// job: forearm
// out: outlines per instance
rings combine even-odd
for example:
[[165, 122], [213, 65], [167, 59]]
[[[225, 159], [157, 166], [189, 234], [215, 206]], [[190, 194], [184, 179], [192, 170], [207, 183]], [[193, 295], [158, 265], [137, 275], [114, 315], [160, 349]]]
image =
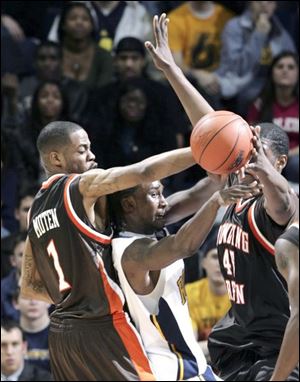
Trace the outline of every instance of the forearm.
[[285, 332], [279, 355], [276, 364], [273, 375], [272, 374], [271, 381], [285, 381], [297, 365], [299, 361], [299, 313], [297, 310], [297, 313], [290, 317]]
[[215, 221], [220, 205], [217, 193], [215, 193], [202, 207], [196, 214], [179, 229], [174, 238], [174, 248], [178, 248], [178, 252], [181, 259], [182, 258], [187, 257], [193, 255], [199, 248], [205, 239], [212, 227]]
[[166, 216], [167, 220], [166, 224], [172, 224], [193, 214], [197, 212], [205, 202], [209, 199], [212, 194], [220, 188], [220, 186], [214, 182], [208, 177], [206, 177], [200, 181], [190, 189], [178, 192], [168, 197], [167, 200], [169, 207], [169, 209]]
[[142, 183], [162, 179], [182, 171], [190, 167], [195, 164], [190, 148], [183, 148], [166, 152], [153, 156], [135, 164], [124, 167], [117, 167], [106, 170], [100, 169], [91, 170], [81, 175], [79, 186], [80, 192], [85, 196], [89, 198], [97, 198], [103, 195], [110, 194], [125, 189], [130, 188]]
[[208, 113], [214, 110], [196, 89], [188, 80], [184, 75], [182, 71], [179, 67], [174, 65], [170, 65], [164, 72], [165, 76], [174, 90], [177, 95], [187, 114], [193, 126], [198, 122], [198, 120]]
[[286, 179], [273, 168], [271, 168], [258, 175], [260, 180], [263, 185], [263, 193], [265, 197], [266, 202], [265, 207], [269, 215], [279, 224], [283, 225], [287, 223], [295, 212], [295, 205], [292, 193], [291, 195], [289, 184]]

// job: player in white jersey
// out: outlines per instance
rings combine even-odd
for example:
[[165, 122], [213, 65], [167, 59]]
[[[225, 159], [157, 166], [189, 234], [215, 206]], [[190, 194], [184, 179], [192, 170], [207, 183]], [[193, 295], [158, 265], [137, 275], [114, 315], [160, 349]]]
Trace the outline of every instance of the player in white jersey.
[[182, 259], [195, 253], [207, 235], [213, 224], [218, 210], [220, 206], [232, 203], [243, 197], [255, 194], [258, 190], [255, 182], [250, 186], [236, 186], [216, 192], [204, 203], [197, 213], [180, 228], [176, 234], [172, 235], [164, 234], [159, 241], [154, 234], [165, 232], [164, 226], [180, 218], [179, 205], [184, 216], [186, 212], [182, 207], [184, 199], [190, 205], [192, 198], [192, 193], [188, 191], [179, 193], [179, 198], [175, 195], [169, 197], [169, 204], [162, 194], [163, 187], [160, 181], [150, 182], [112, 195], [110, 201], [118, 235], [112, 240], [113, 260], [126, 300], [129, 312], [140, 334], [154, 373], [158, 380], [219, 380], [207, 364], [205, 357], [194, 336], [191, 321], [188, 310], [184, 285], [184, 263]]

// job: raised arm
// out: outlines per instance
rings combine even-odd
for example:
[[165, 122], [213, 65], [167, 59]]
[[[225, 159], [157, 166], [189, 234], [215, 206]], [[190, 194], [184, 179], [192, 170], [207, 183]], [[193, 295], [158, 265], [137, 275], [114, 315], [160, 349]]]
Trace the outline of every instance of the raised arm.
[[275, 249], [276, 262], [279, 270], [283, 275], [288, 283], [289, 298], [291, 310], [291, 314], [286, 327], [280, 351], [271, 381], [285, 381], [299, 362], [299, 249], [295, 245], [288, 241], [283, 239], [280, 239], [276, 242]]
[[277, 171], [269, 160], [265, 155], [263, 145], [260, 139], [260, 126], [254, 127], [256, 128], [251, 127], [254, 136], [253, 139], [254, 146], [251, 162], [245, 166], [245, 171], [258, 177], [263, 186], [263, 192], [265, 199], [264, 206], [269, 216], [279, 225], [286, 225], [296, 212], [296, 208], [297, 196], [292, 192], [286, 179]]
[[84, 197], [95, 200], [101, 196], [113, 193], [125, 189], [133, 187], [139, 184], [164, 178], [185, 170], [195, 164], [190, 148], [183, 148], [156, 155], [146, 159], [138, 163], [123, 167], [117, 167], [105, 170], [99, 169], [91, 170], [81, 175], [79, 186], [79, 190]]
[[168, 208], [167, 212], [165, 216], [167, 225], [177, 222], [197, 212], [207, 200], [211, 197], [213, 193], [223, 188], [227, 180], [227, 176], [222, 176], [211, 174], [207, 178], [202, 179], [198, 182], [192, 187], [186, 190], [180, 191], [174, 194], [170, 195], [167, 199], [168, 204]]
[[151, 56], [157, 68], [162, 71], [176, 93], [186, 112], [193, 126], [198, 122], [198, 120], [206, 114], [213, 111], [213, 109], [208, 103], [188, 80], [185, 76], [180, 68], [176, 64], [172, 55], [168, 42], [168, 25], [169, 19], [166, 18], [166, 14], [164, 13], [159, 17], [154, 15], [153, 22], [153, 27], [155, 39], [155, 48], [151, 42], [147, 41], [145, 45]]
[[35, 263], [29, 238], [27, 237], [24, 251], [22, 260], [22, 264], [20, 284], [20, 295], [25, 299], [35, 299], [47, 302], [47, 303], [54, 304], [50, 297], [41, 279], [37, 269]]
[[195, 215], [180, 228], [176, 234], [168, 236], [158, 241], [155, 241], [147, 238], [137, 240], [130, 245], [125, 251], [122, 258], [122, 266], [128, 280], [135, 291], [141, 293], [141, 287], [148, 275], [149, 271], [158, 271], [178, 260], [191, 256], [197, 251], [209, 232], [215, 220], [217, 212], [220, 206], [236, 202], [243, 197], [249, 197], [258, 192], [255, 181], [251, 186], [240, 185], [231, 187], [227, 189], [216, 192], [210, 198]]

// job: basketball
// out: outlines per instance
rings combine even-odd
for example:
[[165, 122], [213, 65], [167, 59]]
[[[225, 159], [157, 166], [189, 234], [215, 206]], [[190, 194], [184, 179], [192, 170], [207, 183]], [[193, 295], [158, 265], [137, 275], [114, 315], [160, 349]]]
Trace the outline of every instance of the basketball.
[[194, 159], [202, 168], [209, 172], [216, 174], [228, 174], [238, 170], [247, 163], [251, 155], [251, 151], [253, 147], [251, 139], [253, 135], [247, 122], [241, 116], [229, 111], [214, 111], [206, 115], [199, 120], [193, 130], [190, 137], [190, 145]]

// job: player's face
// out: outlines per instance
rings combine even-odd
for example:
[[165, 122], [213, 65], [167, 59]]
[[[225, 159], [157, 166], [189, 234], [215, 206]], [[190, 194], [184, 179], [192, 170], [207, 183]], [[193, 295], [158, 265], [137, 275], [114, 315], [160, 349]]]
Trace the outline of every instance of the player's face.
[[157, 230], [163, 228], [165, 224], [165, 216], [167, 205], [167, 203], [163, 195], [163, 187], [160, 181], [156, 181], [149, 184], [144, 184], [140, 187], [136, 193], [136, 208], [135, 212], [137, 217], [138, 223], [144, 234], [151, 234]]
[[71, 143], [66, 147], [63, 153], [63, 165], [65, 173], [82, 173], [89, 170], [97, 167], [97, 163], [95, 161], [95, 155], [91, 152], [90, 145], [90, 141], [86, 132], [82, 129], [77, 130], [70, 135], [70, 139]]
[[1, 328], [1, 372], [7, 375], [9, 375], [17, 371], [21, 367], [23, 359], [26, 353], [27, 348], [25, 342], [23, 342], [21, 332], [18, 328], [14, 328], [9, 331], [7, 331]]

